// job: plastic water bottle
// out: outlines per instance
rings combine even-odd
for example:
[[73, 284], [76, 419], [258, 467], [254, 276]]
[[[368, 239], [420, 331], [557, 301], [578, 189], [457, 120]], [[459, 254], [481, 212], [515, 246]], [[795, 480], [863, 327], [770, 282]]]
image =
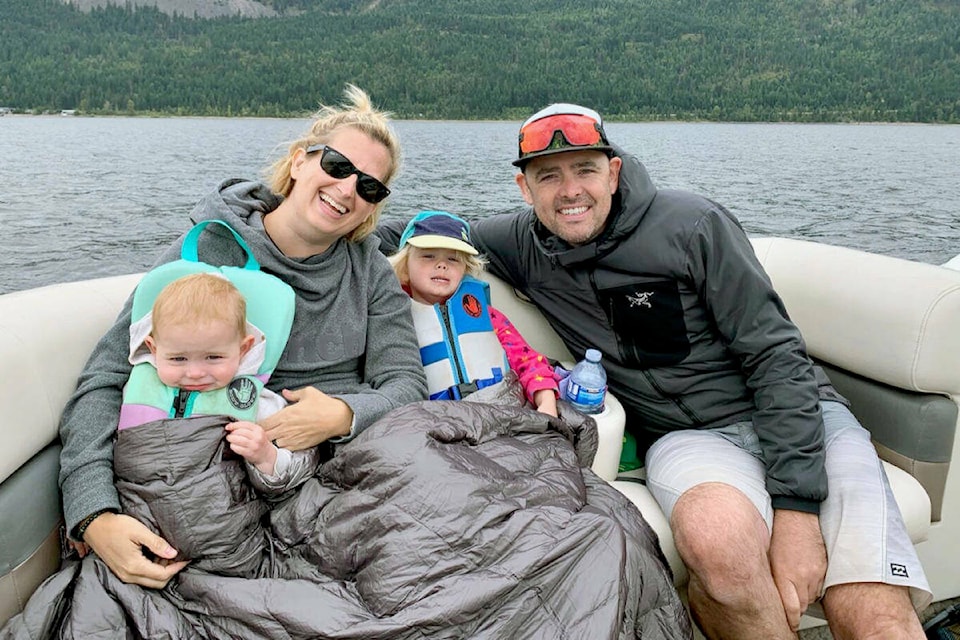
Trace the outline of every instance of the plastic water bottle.
[[607, 376], [603, 367], [600, 363], [602, 356], [601, 352], [595, 349], [587, 349], [585, 359], [577, 363], [571, 372], [565, 388], [564, 398], [582, 413], [595, 414], [601, 413], [604, 409], [604, 401], [607, 388]]

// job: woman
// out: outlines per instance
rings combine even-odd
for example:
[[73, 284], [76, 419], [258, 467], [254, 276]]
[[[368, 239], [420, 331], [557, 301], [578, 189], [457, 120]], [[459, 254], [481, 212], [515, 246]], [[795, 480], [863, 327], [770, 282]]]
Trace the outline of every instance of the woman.
[[[296, 313], [289, 341], [268, 386], [282, 393], [291, 404], [262, 424], [278, 446], [296, 450], [351, 438], [395, 406], [426, 398], [426, 388], [407, 300], [370, 233], [375, 227], [399, 163], [399, 143], [387, 124], [387, 114], [374, 110], [366, 93], [351, 85], [346, 92], [347, 104], [321, 108], [308, 132], [272, 168], [269, 184], [229, 179], [197, 205], [191, 215], [193, 222], [216, 218], [229, 224], [252, 249], [263, 270], [284, 280], [297, 292]], [[123, 384], [132, 368], [127, 359], [130, 300], [115, 324], [97, 345], [64, 412], [59, 433], [63, 444], [60, 478], [67, 529], [73, 539], [87, 543], [122, 581], [161, 589], [187, 562], [172, 562], [178, 551], [134, 519], [119, 513], [118, 495], [113, 485], [112, 442]], [[207, 228], [199, 242], [199, 259], [212, 264], [242, 265], [246, 256], [228, 232]], [[179, 259], [183, 237], [160, 257], [158, 264]]]

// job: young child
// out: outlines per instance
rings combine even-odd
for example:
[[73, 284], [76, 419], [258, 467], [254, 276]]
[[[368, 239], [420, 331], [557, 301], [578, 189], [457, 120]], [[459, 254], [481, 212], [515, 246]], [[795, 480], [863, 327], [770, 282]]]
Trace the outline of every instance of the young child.
[[[287, 402], [263, 386], [268, 376], [260, 368], [268, 358], [267, 340], [279, 340], [281, 350], [287, 336], [268, 337], [247, 320], [247, 301], [235, 284], [219, 273], [206, 272], [177, 277], [161, 288], [150, 310], [130, 325], [130, 361], [134, 366], [123, 389], [114, 460], [115, 480], [123, 512], [140, 520], [180, 550], [180, 558], [203, 570], [231, 576], [258, 577], [267, 572], [272, 558], [270, 536], [261, 520], [270, 507], [257, 495], [277, 496], [307, 481], [315, 472], [320, 458], [317, 447], [295, 452], [280, 448], [270, 441], [257, 421], [281, 409]], [[202, 526], [210, 509], [216, 509], [221, 527]], [[70, 543], [82, 558], [89, 550], [85, 543]]]
[[[131, 325], [131, 362], [135, 367], [125, 388], [118, 429], [122, 430], [155, 419], [221, 414], [244, 418], [226, 424], [227, 440], [231, 449], [246, 460], [252, 478], [259, 488], [268, 492], [282, 491], [309, 477], [313, 470], [303, 463], [316, 462], [315, 456], [307, 452], [294, 453], [278, 447], [268, 440], [262, 427], [255, 422], [281, 409], [286, 403], [283, 397], [257, 385], [254, 375], [263, 359], [264, 335], [246, 320], [246, 299], [228, 279], [212, 273], [198, 273], [176, 279], [161, 290], [150, 313]], [[167, 399], [149, 406], [149, 395], [158, 391]]]
[[440, 211], [423, 211], [409, 222], [400, 239], [399, 250], [390, 260], [403, 288], [412, 297], [412, 311], [431, 399], [460, 399], [477, 390], [501, 382], [508, 367], [516, 373], [527, 398], [539, 411], [557, 417], [558, 388], [552, 369], [546, 358], [532, 349], [506, 317], [489, 304], [489, 286], [476, 278], [482, 272], [484, 262], [470, 240], [468, 223], [459, 217]]

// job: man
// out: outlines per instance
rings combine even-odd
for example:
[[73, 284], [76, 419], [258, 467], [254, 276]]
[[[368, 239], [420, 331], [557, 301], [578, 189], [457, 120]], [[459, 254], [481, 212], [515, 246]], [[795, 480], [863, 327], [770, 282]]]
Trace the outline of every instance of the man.
[[532, 299], [575, 356], [594, 346], [602, 351], [611, 390], [626, 407], [629, 428], [649, 449], [646, 456], [647, 485], [671, 522], [677, 548], [690, 573], [689, 600], [694, 619], [709, 638], [795, 638], [801, 614], [819, 597], [835, 638], [924, 638], [915, 609], [928, 605], [932, 595], [867, 434], [808, 358], [803, 342], [735, 217], [718, 204], [689, 192], [656, 189], [641, 162], [609, 143], [598, 112], [575, 105], [557, 103], [533, 115], [520, 128], [517, 183], [530, 210], [475, 221], [473, 238], [489, 259], [489, 269]]

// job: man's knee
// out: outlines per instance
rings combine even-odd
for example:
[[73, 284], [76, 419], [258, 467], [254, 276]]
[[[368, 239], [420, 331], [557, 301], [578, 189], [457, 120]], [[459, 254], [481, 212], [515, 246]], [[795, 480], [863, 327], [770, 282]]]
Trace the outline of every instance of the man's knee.
[[769, 533], [762, 517], [748, 497], [732, 486], [719, 483], [705, 483], [688, 490], [679, 498], [671, 516], [671, 525], [678, 550], [689, 568], [703, 577], [714, 574], [727, 575], [734, 581], [748, 579], [760, 567], [768, 566], [766, 555], [769, 544]]

